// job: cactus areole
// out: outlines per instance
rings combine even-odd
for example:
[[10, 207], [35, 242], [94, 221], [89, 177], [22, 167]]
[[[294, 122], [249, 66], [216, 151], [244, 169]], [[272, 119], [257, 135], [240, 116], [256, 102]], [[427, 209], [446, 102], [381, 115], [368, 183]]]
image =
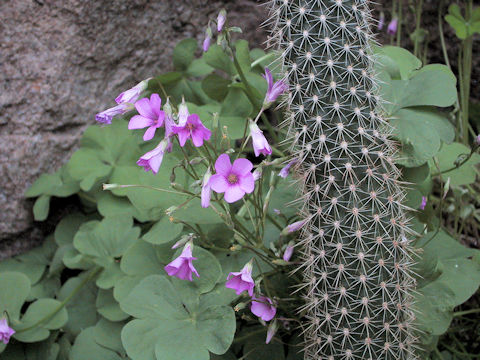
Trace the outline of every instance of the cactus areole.
[[408, 238], [410, 234], [402, 201], [405, 195], [398, 183], [399, 172], [395, 166], [395, 147], [388, 137], [389, 125], [382, 117], [381, 100], [377, 95], [378, 81], [373, 69], [374, 58], [371, 47], [373, 40], [370, 30], [371, 19], [367, 0], [273, 0], [271, 4], [271, 22], [273, 26], [273, 37], [278, 43], [283, 59], [283, 70], [289, 86], [287, 123], [289, 127], [292, 156], [296, 161], [296, 177], [301, 189], [298, 203], [306, 223], [303, 227], [299, 247], [303, 254], [302, 270], [304, 282], [299, 287], [305, 298], [305, 305], [299, 311], [303, 317], [305, 359], [372, 359], [416, 359], [412, 323], [414, 317], [411, 307], [411, 296], [415, 283], [409, 269], [412, 265], [411, 250]]

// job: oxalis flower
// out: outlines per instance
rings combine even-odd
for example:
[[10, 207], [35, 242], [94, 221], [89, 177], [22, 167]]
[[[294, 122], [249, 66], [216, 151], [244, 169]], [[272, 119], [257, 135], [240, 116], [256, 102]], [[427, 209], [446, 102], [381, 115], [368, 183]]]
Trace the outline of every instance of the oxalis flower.
[[165, 138], [159, 143], [157, 147], [143, 155], [137, 162], [138, 165], [144, 167], [145, 172], [151, 171], [155, 174], [157, 174], [163, 160], [164, 155], [169, 146], [170, 142], [169, 138]]
[[193, 281], [192, 272], [198, 277], [200, 277], [197, 271], [193, 265], [193, 261], [198, 259], [192, 256], [192, 242], [188, 242], [184, 247], [180, 256], [175, 259], [170, 263], [164, 267], [165, 270], [169, 276], [173, 276], [183, 280]]
[[217, 31], [220, 32], [221, 32], [226, 21], [226, 12], [223, 8], [219, 13], [217, 17]]
[[180, 145], [182, 148], [190, 137], [195, 147], [199, 147], [203, 145], [204, 140], [209, 140], [211, 136], [211, 131], [204, 126], [197, 114], [189, 115], [185, 124], [184, 125], [176, 126], [172, 126], [172, 132], [178, 135]]
[[133, 105], [128, 103], [123, 103], [116, 106], [103, 111], [104, 112], [97, 113], [95, 117], [96, 121], [105, 124], [111, 124], [113, 117], [124, 114], [129, 111], [133, 109]]
[[278, 175], [279, 176], [283, 178], [287, 178], [290, 172], [290, 168], [298, 161], [296, 160], [291, 160], [286, 166], [281, 169]]
[[262, 295], [257, 298], [256, 296], [252, 296], [251, 311], [253, 314], [265, 321], [269, 321], [273, 319], [276, 313], [276, 308], [273, 304], [271, 299]]
[[284, 235], [295, 232], [301, 229], [306, 222], [306, 220], [301, 220], [288, 225], [287, 227], [282, 230], [282, 234]]
[[425, 208], [427, 204], [427, 197], [423, 196], [422, 197], [421, 205], [419, 207], [420, 210], [425, 210]]
[[147, 88], [148, 82], [151, 79], [147, 79], [142, 81], [130, 89], [127, 90], [119, 94], [115, 100], [118, 104], [124, 103], [126, 102], [131, 103], [135, 103], [142, 92]]
[[224, 193], [225, 202], [232, 203], [239, 200], [247, 193], [253, 192], [254, 188], [254, 178], [251, 172], [253, 165], [249, 160], [242, 158], [236, 159], [232, 166], [229, 156], [226, 154], [222, 154], [217, 158], [215, 165], [216, 174], [211, 177], [209, 182], [212, 190], [218, 193]]
[[397, 31], [398, 23], [398, 19], [396, 18], [394, 18], [389, 24], [387, 28], [387, 33], [390, 35], [395, 35]]
[[294, 248], [294, 246], [289, 244], [286, 248], [284, 253], [283, 256], [283, 260], [287, 262], [290, 261], [291, 258], [293, 254]]
[[8, 344], [10, 338], [15, 332], [13, 329], [8, 326], [8, 323], [6, 318], [2, 318], [0, 321], [0, 342], [1, 340], [4, 344]]
[[128, 125], [128, 129], [140, 129], [148, 127], [143, 137], [144, 141], [150, 140], [154, 137], [156, 129], [162, 126], [165, 119], [165, 112], [160, 110], [161, 106], [161, 99], [158, 94], [152, 94], [150, 99], [146, 98], [142, 98], [135, 103], [135, 107], [140, 114], [132, 117]]
[[237, 295], [239, 295], [246, 290], [250, 296], [253, 296], [253, 291], [255, 284], [252, 278], [252, 264], [250, 260], [243, 268], [240, 272], [230, 272], [227, 278], [226, 287], [235, 290]]
[[261, 154], [265, 155], [269, 155], [273, 152], [267, 140], [263, 134], [263, 131], [257, 126], [255, 122], [251, 121], [250, 122], [249, 126], [250, 130], [250, 134], [252, 138], [252, 142], [254, 150], [255, 156], [257, 157]]
[[206, 52], [207, 52], [211, 44], [212, 34], [212, 32], [210, 28], [207, 28], [206, 32], [205, 33], [205, 37], [202, 46], [203, 51]]
[[267, 82], [268, 87], [266, 95], [264, 101], [264, 107], [266, 108], [270, 106], [274, 102], [275, 102], [279, 95], [280, 95], [286, 91], [288, 87], [284, 82], [280, 81], [274, 82], [273, 77], [269, 69], [266, 66], [265, 71], [265, 75], [263, 75]]

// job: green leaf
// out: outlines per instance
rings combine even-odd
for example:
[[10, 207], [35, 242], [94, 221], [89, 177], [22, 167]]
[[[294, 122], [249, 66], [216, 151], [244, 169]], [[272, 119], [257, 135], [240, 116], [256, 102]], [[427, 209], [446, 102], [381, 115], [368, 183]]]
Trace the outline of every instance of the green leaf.
[[251, 62], [248, 44], [248, 41], [241, 39], [243, 40], [238, 40], [235, 44], [236, 56], [241, 69], [245, 73], [250, 72]]
[[[56, 300], [47, 298], [45, 299], [40, 299], [30, 304], [21, 320], [21, 323], [15, 327], [16, 332], [13, 337], [23, 342], [35, 342], [43, 340], [49, 337], [51, 330], [59, 329], [66, 324], [68, 320], [68, 316], [67, 312], [60, 302]], [[21, 330], [31, 328], [29, 327], [36, 326], [31, 329], [23, 331]]]
[[[449, 170], [455, 167], [455, 162], [459, 156], [466, 156], [470, 153], [470, 149], [459, 143], [453, 143], [448, 145], [444, 144], [437, 156], [439, 168], [436, 167], [433, 161], [430, 161], [430, 165], [433, 174]], [[475, 153], [465, 164], [460, 167], [442, 174], [442, 178], [446, 181], [447, 178], [450, 178], [450, 183], [452, 186], [459, 185], [464, 185], [473, 183], [476, 181], [477, 171], [474, 169], [476, 164], [480, 163], [480, 155]]]
[[183, 292], [179, 292], [166, 277], [158, 275], [151, 275], [142, 281], [121, 304], [123, 310], [137, 318], [126, 325], [122, 331], [122, 342], [129, 356], [136, 360], [174, 360], [178, 359], [187, 360], [210, 360], [209, 351], [215, 354], [222, 354], [226, 352], [232, 341], [235, 330], [235, 316], [233, 311], [230, 307], [222, 306], [213, 306], [200, 312], [194, 307], [189, 308], [192, 299], [182, 298]]
[[173, 251], [169, 246], [155, 246], [142, 240], [139, 240], [131, 246], [129, 248], [125, 253], [121, 261], [121, 268], [124, 273], [128, 275], [146, 275], [158, 273], [164, 273], [164, 266], [170, 261]]
[[[95, 303], [97, 295], [97, 289], [94, 283], [90, 281], [81, 288], [70, 301], [65, 305], [68, 312], [68, 322], [62, 329], [73, 336], [77, 336], [81, 331], [81, 330], [94, 325], [98, 319]], [[87, 274], [82, 272], [78, 277], [74, 277], [67, 280], [60, 290], [57, 298], [62, 301], [66, 299], [82, 282]]]
[[388, 57], [394, 61], [398, 66], [400, 74], [400, 78], [397, 78], [395, 71], [390, 73], [393, 79], [400, 80], [400, 79], [405, 80], [409, 79], [414, 70], [420, 69], [422, 62], [416, 57], [407, 50], [400, 47], [390, 46], [384, 46], [377, 49], [378, 53]]
[[47, 195], [41, 195], [35, 202], [33, 208], [33, 212], [35, 221], [43, 221], [47, 218], [49, 213], [50, 199], [51, 197]]
[[253, 107], [248, 98], [242, 90], [238, 88], [231, 88], [228, 93], [228, 94], [223, 103], [221, 108], [220, 115], [223, 116], [247, 117], [253, 112]]
[[71, 244], [73, 241], [73, 239], [81, 224], [87, 221], [87, 217], [80, 213], [74, 213], [66, 216], [60, 220], [55, 229], [54, 235], [55, 241], [59, 246], [64, 245]]
[[[111, 175], [114, 176], [118, 166], [135, 164], [141, 152], [136, 139], [128, 129], [126, 121], [118, 119], [110, 125], [106, 127], [92, 126], [87, 129], [81, 141], [81, 148], [75, 152], [67, 165], [67, 169], [73, 178], [80, 182], [80, 188], [85, 191], [91, 190], [93, 186], [101, 181], [106, 181]], [[129, 148], [129, 152], [124, 150]]]
[[106, 290], [100, 289], [98, 293], [96, 301], [97, 312], [107, 319], [111, 321], [116, 322], [121, 321], [126, 319], [130, 316], [123, 312], [120, 307], [118, 302], [114, 299], [113, 294], [113, 290]]
[[86, 360], [84, 359], [93, 360], [122, 360], [122, 357], [114, 351], [104, 347], [98, 344], [95, 337], [96, 332], [94, 327], [90, 327], [83, 330], [75, 340], [75, 342], [70, 352], [69, 360]]
[[[281, 360], [285, 359], [283, 345], [275, 342], [269, 343], [271, 344], [266, 344], [265, 341], [267, 331], [267, 327], [264, 327], [264, 332], [261, 333], [253, 337], [249, 337], [243, 349], [243, 354], [249, 354], [244, 358], [247, 360], [271, 360], [269, 359]], [[256, 327], [246, 329], [250, 333], [258, 331], [262, 328]]]
[[445, 17], [445, 19], [456, 32], [457, 37], [463, 40], [469, 36], [468, 27], [467, 23], [464, 17], [462, 16], [460, 8], [457, 4], [451, 4], [448, 9], [448, 13]]
[[441, 141], [452, 142], [454, 135], [454, 130], [452, 126], [444, 116], [434, 111], [429, 111], [428, 108], [410, 108], [406, 109], [401, 109], [394, 114], [394, 118], [390, 122], [394, 129], [393, 135], [402, 142], [402, 146], [400, 152], [400, 159], [398, 163], [407, 167], [416, 167], [421, 165], [437, 154], [440, 149]]
[[94, 338], [95, 342], [101, 346], [119, 353], [124, 357], [125, 351], [123, 348], [121, 341], [121, 330], [125, 324], [122, 322], [112, 322], [102, 318], [94, 327]]
[[0, 272], [0, 289], [3, 289], [0, 292], [0, 313], [7, 312], [11, 319], [19, 319], [20, 310], [30, 292], [31, 288], [30, 282], [27, 276], [18, 272]]
[[423, 249], [424, 254], [422, 261], [434, 261], [438, 263], [431, 281], [419, 289], [415, 299], [417, 316], [417, 322], [422, 330], [433, 335], [440, 335], [447, 330], [452, 319], [452, 309], [464, 302], [475, 293], [480, 285], [480, 251], [464, 247], [442, 230], [441, 231], [428, 233], [420, 240], [417, 246]]
[[77, 182], [72, 179], [66, 171], [64, 167], [52, 174], [42, 174], [27, 191], [25, 194], [26, 197], [36, 197], [42, 195], [47, 195], [61, 197], [66, 197], [71, 195], [79, 191], [79, 186]]
[[160, 221], [156, 222], [148, 232], [144, 235], [143, 235], [142, 239], [152, 244], [162, 244], [167, 243], [176, 239], [181, 233], [183, 229], [183, 224], [179, 223], [172, 223], [166, 215]]
[[191, 38], [187, 38], [179, 42], [175, 47], [173, 51], [173, 62], [174, 66], [177, 71], [185, 71], [193, 61], [194, 57], [195, 50], [197, 49], [197, 41]]
[[[215, 224], [223, 222], [223, 221], [220, 217], [211, 207], [207, 208], [202, 208], [200, 199], [195, 198], [178, 210], [173, 213], [173, 218], [184, 222], [198, 224]], [[210, 204], [216, 207], [217, 211], [220, 213], [225, 213], [219, 206], [215, 204]]]
[[403, 97], [400, 102], [400, 107], [422, 106], [429, 105], [433, 106], [446, 107], [453, 105], [457, 101], [456, 79], [448, 68], [441, 69], [429, 67], [414, 73], [412, 77], [408, 80], [408, 85]]
[[215, 44], [209, 47], [209, 49], [203, 56], [207, 64], [216, 69], [221, 70], [225, 72], [230, 75], [235, 74], [234, 66], [230, 58], [225, 53], [221, 47]]
[[201, 59], [194, 59], [187, 69], [187, 75], [190, 76], [195, 77], [199, 77], [204, 76], [209, 74], [214, 70], [211, 66], [207, 65], [204, 58], [199, 58]]
[[98, 194], [97, 199], [97, 207], [100, 214], [105, 217], [108, 217], [120, 215], [130, 216], [135, 218], [141, 222], [145, 222], [149, 220], [148, 212], [138, 209], [130, 202], [128, 198], [116, 196], [111, 192], [107, 191], [103, 191]]
[[212, 99], [220, 102], [224, 100], [228, 92], [228, 88], [231, 83], [231, 81], [220, 76], [216, 74], [211, 74], [203, 79], [202, 84], [202, 88], [208, 96]]
[[98, 265], [105, 267], [111, 263], [114, 259], [123, 255], [127, 248], [137, 240], [140, 234], [140, 229], [133, 226], [133, 221], [131, 217], [125, 216], [116, 216], [114, 217], [108, 217], [101, 221], [91, 221], [82, 225], [75, 236], [74, 241], [75, 248], [82, 254], [92, 257]]
[[415, 184], [424, 182], [430, 174], [430, 168], [428, 163], [426, 163], [418, 167], [408, 168], [410, 167], [402, 167], [402, 181], [406, 181], [406, 182]]

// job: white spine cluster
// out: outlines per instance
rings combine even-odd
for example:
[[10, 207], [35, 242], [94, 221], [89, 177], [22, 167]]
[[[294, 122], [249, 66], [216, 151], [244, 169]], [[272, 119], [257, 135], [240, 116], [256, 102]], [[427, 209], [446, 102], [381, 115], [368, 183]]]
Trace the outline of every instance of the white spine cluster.
[[290, 112], [286, 122], [289, 128], [292, 156], [297, 159], [297, 180], [301, 190], [298, 204], [301, 208], [301, 214], [307, 221], [301, 237], [304, 282], [299, 287], [305, 298], [305, 306], [298, 310], [304, 315], [305, 359], [312, 360], [356, 359], [391, 360], [416, 359], [412, 323], [414, 317], [411, 307], [415, 281], [411, 274], [412, 252], [408, 238], [411, 234], [402, 201], [405, 195], [398, 182], [399, 172], [394, 164], [395, 146], [388, 138], [388, 123], [381, 117], [380, 100], [376, 94], [378, 81], [373, 71], [372, 36], [369, 27], [372, 22], [367, 0], [272, 0], [269, 25], [273, 25], [273, 38], [278, 43], [283, 59], [285, 80], [289, 85], [287, 104]]

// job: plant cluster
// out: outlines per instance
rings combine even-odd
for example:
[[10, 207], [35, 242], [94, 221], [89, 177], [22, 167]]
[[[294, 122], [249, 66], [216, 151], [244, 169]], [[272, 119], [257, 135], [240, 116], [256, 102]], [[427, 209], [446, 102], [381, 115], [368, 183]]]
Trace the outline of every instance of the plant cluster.
[[48, 219], [52, 197], [67, 197], [78, 204], [78, 211], [64, 217], [39, 248], [0, 263], [0, 354], [1, 359], [96, 360], [198, 360], [403, 359], [420, 358], [443, 359], [450, 344], [439, 340], [455, 318], [461, 318], [471, 310], [454, 312], [454, 308], [466, 301], [480, 286], [480, 251], [462, 246], [455, 238], [475, 209], [458, 216], [454, 233], [442, 224], [443, 215], [476, 181], [480, 141], [469, 146], [460, 139], [449, 113], [457, 102], [456, 78], [447, 65], [425, 64], [401, 47], [374, 45], [367, 0], [273, 0], [270, 23], [279, 51], [250, 50], [246, 40], [236, 40], [241, 29], [230, 26], [224, 9], [207, 25], [200, 58], [196, 40], [182, 39], [173, 50], [173, 71], [156, 75], [119, 94], [115, 106], [95, 115], [98, 123], [86, 129], [79, 148], [59, 171], [39, 177], [25, 195], [36, 199], [33, 210], [36, 221]]

